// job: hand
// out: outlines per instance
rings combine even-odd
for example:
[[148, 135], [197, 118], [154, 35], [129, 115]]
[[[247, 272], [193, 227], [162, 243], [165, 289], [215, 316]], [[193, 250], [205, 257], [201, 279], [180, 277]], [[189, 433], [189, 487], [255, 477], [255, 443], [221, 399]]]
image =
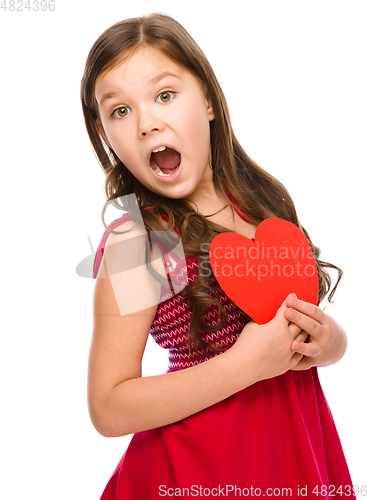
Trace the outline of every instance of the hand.
[[287, 303], [288, 298], [293, 296], [289, 295], [287, 299], [283, 302], [276, 315], [269, 323], [260, 325], [252, 321], [247, 324], [242, 331], [237, 341], [231, 349], [235, 351], [240, 366], [244, 365], [246, 358], [249, 367], [253, 372], [255, 376], [255, 382], [261, 380], [271, 378], [280, 375], [293, 368], [302, 360], [304, 355], [290, 348], [296, 338], [302, 343], [306, 340], [307, 336], [306, 332], [301, 332], [301, 327], [293, 322], [286, 319]]
[[302, 337], [298, 337], [291, 343], [291, 348], [294, 352], [302, 354], [303, 358], [291, 370], [305, 370], [315, 366], [326, 366], [336, 362], [343, 357], [347, 347], [347, 339], [346, 334], [342, 327], [331, 317], [325, 313], [318, 307], [314, 305], [296, 298], [290, 295], [286, 302], [288, 307], [285, 311], [285, 317], [291, 322], [301, 328], [301, 334], [305, 333], [308, 337], [306, 343], [301, 341]]

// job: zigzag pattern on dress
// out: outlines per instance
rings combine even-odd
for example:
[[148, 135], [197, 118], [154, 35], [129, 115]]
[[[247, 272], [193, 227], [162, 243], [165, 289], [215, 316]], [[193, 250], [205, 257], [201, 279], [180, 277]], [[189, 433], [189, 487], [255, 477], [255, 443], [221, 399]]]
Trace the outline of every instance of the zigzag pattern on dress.
[[[150, 332], [156, 343], [169, 351], [169, 371], [175, 371], [186, 368], [207, 360], [225, 351], [234, 344], [246, 323], [250, 320], [249, 316], [235, 305], [215, 281], [211, 294], [216, 297], [227, 313], [226, 325], [221, 329], [213, 333], [208, 334], [204, 337], [210, 344], [218, 346], [220, 351], [200, 350], [197, 354], [193, 349], [189, 349], [187, 339], [192, 316], [192, 312], [183, 298], [183, 292], [176, 294], [169, 288], [162, 286], [160, 302]], [[187, 285], [192, 283], [197, 279], [198, 263], [196, 257], [192, 256], [178, 261], [174, 271], [168, 272], [168, 277], [174, 285], [180, 285], [182, 289]], [[104, 251], [104, 247], [111, 232], [106, 230], [104, 234], [95, 256], [93, 271], [93, 277], [96, 279]], [[220, 320], [220, 315], [216, 306], [210, 306], [204, 314], [204, 321], [210, 325], [215, 325]], [[109, 225], [109, 229], [114, 229], [132, 218], [127, 213]]]
[[[250, 320], [249, 316], [235, 305], [228, 297], [216, 281], [210, 294], [216, 297], [227, 313], [226, 325], [216, 332], [206, 334], [203, 338], [211, 344], [218, 347], [220, 351], [204, 350], [199, 350], [197, 354], [193, 349], [193, 342], [190, 350], [188, 344], [188, 334], [192, 316], [192, 312], [183, 298], [183, 292], [174, 295], [170, 288], [162, 287], [161, 300], [151, 327], [150, 333], [158, 345], [169, 350], [169, 364], [168, 371], [176, 371], [196, 365], [213, 357], [227, 350], [234, 344], [245, 325]], [[198, 270], [197, 258], [191, 257], [186, 259], [186, 266], [183, 261], [178, 262], [175, 270], [170, 273], [171, 280], [184, 285], [192, 283], [196, 279]], [[209, 325], [216, 325], [220, 319], [220, 314], [216, 305], [210, 305], [204, 314], [204, 321]]]

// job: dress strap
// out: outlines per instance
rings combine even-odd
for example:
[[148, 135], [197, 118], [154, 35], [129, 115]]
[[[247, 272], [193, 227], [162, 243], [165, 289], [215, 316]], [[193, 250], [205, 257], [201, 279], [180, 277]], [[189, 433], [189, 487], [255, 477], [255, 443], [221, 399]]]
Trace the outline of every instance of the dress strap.
[[255, 222], [251, 219], [247, 218], [243, 212], [242, 211], [238, 203], [231, 193], [227, 190], [227, 195], [233, 206], [238, 215], [245, 221], [251, 224], [252, 224]]
[[[106, 243], [109, 236], [112, 232], [105, 230], [95, 255], [93, 267], [93, 278], [96, 278], [100, 267]], [[117, 227], [121, 225], [130, 220], [135, 220], [128, 213], [124, 213], [120, 218], [113, 221], [108, 227], [113, 230]], [[170, 271], [172, 270], [172, 266], [171, 262], [169, 258], [168, 251], [162, 243], [158, 241], [159, 246], [163, 256], [167, 270]], [[181, 258], [174, 253], [175, 252], [170, 252], [170, 255], [177, 264], [181, 261]], [[174, 225], [174, 231], [180, 236], [178, 228]], [[167, 221], [168, 217], [164, 214], [160, 214], [162, 218]]]
[[[107, 230], [105, 230], [95, 255], [93, 267], [93, 278], [96, 279], [100, 266], [104, 252], [106, 242], [108, 238], [111, 233]], [[120, 217], [120, 218], [113, 221], [108, 227], [113, 230], [120, 225], [121, 225], [129, 220], [133, 220], [131, 216], [127, 212]]]

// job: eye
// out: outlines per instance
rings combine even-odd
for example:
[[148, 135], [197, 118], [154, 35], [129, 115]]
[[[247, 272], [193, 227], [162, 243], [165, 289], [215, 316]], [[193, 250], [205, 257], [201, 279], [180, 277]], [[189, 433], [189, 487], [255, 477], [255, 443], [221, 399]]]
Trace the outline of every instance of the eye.
[[162, 91], [158, 96], [156, 100], [156, 102], [160, 102], [164, 103], [168, 102], [174, 98], [175, 94], [175, 92], [169, 91]]
[[111, 115], [112, 116], [116, 118], [122, 118], [128, 115], [130, 111], [130, 109], [126, 107], [119, 107], [112, 112]]

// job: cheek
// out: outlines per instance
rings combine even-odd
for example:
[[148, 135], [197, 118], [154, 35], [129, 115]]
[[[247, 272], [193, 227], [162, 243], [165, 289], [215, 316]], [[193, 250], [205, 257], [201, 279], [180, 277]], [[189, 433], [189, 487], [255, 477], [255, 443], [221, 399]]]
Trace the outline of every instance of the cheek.
[[113, 150], [117, 156], [120, 160], [131, 173], [135, 176], [138, 175], [134, 165], [137, 165], [137, 161], [134, 156], [133, 148], [129, 148], [128, 146], [120, 141], [117, 141], [111, 144]]
[[187, 144], [191, 149], [196, 148], [196, 150], [208, 150], [210, 146], [210, 128], [208, 116], [206, 108], [204, 108], [203, 102], [198, 102], [196, 103], [190, 103], [181, 110], [180, 119], [176, 118], [177, 126], [181, 128], [182, 136]]
[[125, 131], [117, 129], [112, 132], [110, 142], [112, 147], [114, 151], [123, 163], [128, 163], [134, 156], [135, 149], [132, 144], [132, 139], [130, 139], [129, 134]]
[[209, 121], [203, 117], [197, 117], [197, 119], [191, 121], [188, 125], [190, 131], [191, 129], [191, 133], [189, 137], [192, 146], [198, 155], [201, 155], [201, 159], [207, 161], [210, 149], [210, 132]]

